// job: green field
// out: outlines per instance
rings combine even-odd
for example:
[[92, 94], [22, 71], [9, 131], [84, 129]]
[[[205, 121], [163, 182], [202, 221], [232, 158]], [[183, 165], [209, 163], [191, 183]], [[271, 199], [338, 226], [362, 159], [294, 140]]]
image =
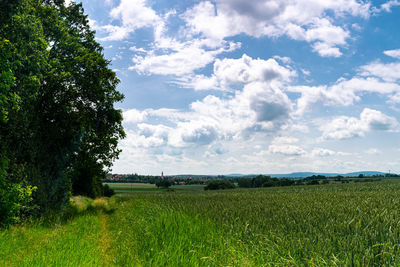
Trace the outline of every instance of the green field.
[[216, 191], [190, 190], [125, 191], [116, 211], [110, 214], [91, 212], [76, 217], [68, 221], [47, 226], [37, 222], [0, 231], [0, 266], [210, 266], [400, 266], [400, 180], [386, 180], [372, 183], [332, 184], [326, 185]]
[[[120, 196], [128, 196], [132, 194], [130, 193], [141, 191], [166, 191], [166, 189], [161, 188], [157, 188], [154, 184], [144, 183], [105, 183], [108, 184], [113, 190], [114, 188], [115, 193]], [[174, 185], [170, 187], [170, 191], [192, 190], [203, 190], [205, 185], [201, 185], [195, 184], [193, 185]]]

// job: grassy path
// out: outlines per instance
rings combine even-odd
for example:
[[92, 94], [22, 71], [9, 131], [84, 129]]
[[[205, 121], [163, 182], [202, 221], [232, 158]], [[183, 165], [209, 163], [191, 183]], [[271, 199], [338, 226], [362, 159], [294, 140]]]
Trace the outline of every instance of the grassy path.
[[109, 248], [109, 238], [105, 231], [105, 215], [87, 214], [78, 217], [67, 223], [49, 227], [38, 225], [16, 226], [4, 231], [0, 231], [0, 266], [104, 266], [108, 263], [108, 258], [104, 256]]

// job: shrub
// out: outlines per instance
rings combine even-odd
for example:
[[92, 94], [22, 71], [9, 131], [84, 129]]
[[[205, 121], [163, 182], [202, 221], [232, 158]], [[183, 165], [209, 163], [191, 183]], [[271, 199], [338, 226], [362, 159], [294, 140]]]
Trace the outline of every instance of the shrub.
[[19, 222], [23, 216], [28, 214], [33, 211], [35, 207], [32, 203], [32, 193], [38, 188], [31, 186], [24, 186], [20, 184], [8, 184], [4, 181], [0, 181], [0, 226], [6, 226], [10, 224]]
[[104, 184], [103, 187], [103, 195], [106, 197], [110, 197], [114, 195], [115, 193], [115, 191], [111, 188], [110, 187], [108, 184]]
[[231, 189], [235, 188], [235, 186], [231, 181], [225, 180], [215, 180], [208, 182], [208, 183], [204, 188], [204, 190], [212, 190], [227, 189]]
[[319, 185], [319, 181], [317, 180], [313, 180], [306, 182], [306, 185]]
[[165, 188], [169, 188], [172, 184], [169, 180], [163, 179], [159, 179], [161, 180], [157, 180], [155, 184], [158, 188], [160, 187]]

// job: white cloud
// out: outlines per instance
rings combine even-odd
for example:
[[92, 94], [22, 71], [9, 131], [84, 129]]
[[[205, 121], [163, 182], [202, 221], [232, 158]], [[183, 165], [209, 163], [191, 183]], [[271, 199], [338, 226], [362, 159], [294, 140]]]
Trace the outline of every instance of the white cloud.
[[160, 18], [153, 9], [147, 6], [146, 0], [121, 0], [120, 4], [116, 7], [111, 10], [110, 15], [112, 19], [121, 21], [122, 26], [108, 25], [102, 26], [101, 28], [110, 34], [106, 37], [101, 40], [121, 40], [127, 38], [129, 34], [140, 28], [147, 27], [154, 27], [160, 20]]
[[272, 140], [271, 144], [268, 148], [268, 152], [274, 154], [280, 154], [288, 156], [298, 156], [306, 154], [305, 150], [294, 144], [299, 141], [299, 139], [292, 137], [286, 136], [282, 136], [280, 137], [276, 137]]
[[65, 6], [69, 6], [73, 1], [74, 3], [74, 0], [65, 0], [64, 4]]
[[136, 123], [141, 122], [145, 120], [147, 116], [147, 112], [145, 111], [140, 111], [135, 109], [131, 109], [123, 112], [123, 121], [126, 123]]
[[194, 39], [191, 41], [181, 43], [177, 46], [168, 48], [173, 52], [164, 53], [162, 49], [160, 54], [155, 50], [150, 51], [144, 56], [137, 56], [133, 58], [134, 65], [129, 68], [130, 70], [134, 70], [139, 73], [150, 74], [171, 75], [180, 76], [193, 73], [196, 70], [200, 69], [213, 62], [216, 56], [222, 53], [232, 51], [236, 49], [237, 45], [233, 43], [227, 43], [223, 46], [214, 50], [209, 50], [201, 40]]
[[[301, 115], [310, 110], [310, 109], [314, 103], [321, 102], [325, 105], [332, 106], [349, 106], [361, 100], [362, 94], [366, 92], [382, 94], [387, 96], [390, 103], [400, 103], [400, 86], [398, 83], [400, 79], [400, 62], [389, 63], [373, 62], [358, 68], [358, 74], [349, 79], [341, 78], [336, 81], [333, 85], [328, 86], [324, 85], [320, 86], [289, 86], [287, 90], [291, 92], [301, 93], [301, 96], [297, 100], [297, 106], [296, 115]], [[391, 55], [396, 55], [396, 52], [390, 52]], [[398, 51], [396, 50], [389, 50], [392, 51]]]
[[336, 155], [336, 152], [328, 149], [320, 148], [314, 148], [311, 153], [311, 156], [316, 157], [325, 157], [329, 156]]
[[388, 50], [384, 51], [384, 54], [391, 57], [398, 59], [400, 59], [400, 49], [397, 49], [393, 50]]
[[[361, 75], [366, 76], [373, 76], [381, 78], [383, 81], [388, 82], [395, 82], [399, 80], [400, 78], [400, 62], [390, 63], [386, 63], [374, 62], [372, 63], [371, 63], [361, 67]], [[392, 54], [394, 53], [392, 49]], [[400, 51], [396, 51], [399, 52], [400, 54]]]
[[[322, 56], [330, 56], [337, 57], [342, 54], [337, 46], [342, 46], [346, 44], [346, 39], [350, 38], [350, 33], [343, 26], [333, 25], [332, 22], [338, 17], [342, 17], [346, 15], [366, 18], [369, 16], [370, 4], [353, 0], [345, 0], [335, 1], [331, 0], [317, 1], [308, 1], [304, 0], [296, 1], [263, 0], [257, 1], [234, 0], [218, 0], [215, 5], [208, 1], [201, 2], [186, 12], [183, 17], [194, 33], [200, 33], [208, 38], [215, 39], [222, 39], [244, 33], [251, 36], [258, 37], [264, 36], [275, 37], [286, 35], [295, 40], [301, 40], [313, 43], [313, 49]], [[328, 12], [333, 12], [334, 16], [331, 17], [327, 16]]]
[[275, 145], [284, 144], [293, 144], [298, 142], [299, 140], [300, 139], [288, 136], [277, 136], [279, 137], [275, 137], [272, 141], [271, 144], [277, 144]]
[[365, 108], [360, 115], [360, 119], [354, 117], [340, 116], [327, 123], [319, 128], [323, 132], [322, 139], [333, 139], [338, 140], [364, 136], [366, 132], [375, 130], [386, 131], [392, 130], [396, 128], [398, 124], [397, 120], [393, 117], [388, 116], [376, 110]]
[[392, 8], [396, 6], [400, 6], [400, 1], [398, 0], [391, 0], [384, 3], [378, 8], [374, 7], [373, 10], [374, 13], [387, 12], [391, 12]]
[[270, 145], [268, 150], [270, 153], [277, 154], [281, 154], [289, 156], [298, 156], [303, 155], [306, 153], [301, 147], [293, 145], [289, 145], [285, 144], [286, 145]]
[[367, 150], [366, 149], [365, 153], [371, 155], [378, 155], [382, 153], [379, 149], [375, 148], [371, 148]]
[[395, 128], [398, 124], [397, 120], [393, 117], [388, 116], [376, 110], [365, 108], [361, 114], [360, 115], [360, 119], [362, 123], [366, 124], [367, 128], [367, 130], [380, 130], [385, 131], [390, 130]]
[[[289, 98], [282, 90], [284, 84], [294, 75], [292, 70], [280, 65], [273, 59], [264, 60], [251, 58], [245, 55], [241, 58], [217, 60], [214, 69], [215, 73], [210, 77], [214, 77], [216, 86], [228, 86], [232, 84], [239, 84], [241, 89], [233, 91], [231, 97], [209, 95], [200, 100], [193, 102], [186, 112], [173, 109], [148, 109], [141, 111], [133, 109], [124, 112], [124, 123], [132, 125], [141, 121], [147, 124], [139, 124], [136, 133], [142, 145], [149, 146], [163, 145], [181, 148], [191, 146], [202, 146], [211, 144], [217, 140], [228, 140], [242, 138], [251, 138], [255, 133], [264, 132], [275, 132], [289, 123], [292, 110], [292, 104]], [[154, 124], [151, 128], [147, 122], [156, 118], [163, 118], [163, 124]], [[160, 126], [162, 130], [156, 131]], [[233, 80], [231, 75], [236, 76]]]
[[330, 46], [329, 44], [321, 42], [317, 42], [313, 44], [313, 47], [314, 51], [318, 52], [318, 54], [322, 57], [340, 57], [342, 54], [339, 49], [340, 48]]
[[171, 75], [181, 77], [192, 73], [196, 70], [201, 69], [213, 62], [218, 55], [236, 50], [240, 47], [240, 43], [221, 40], [213, 40], [206, 38], [195, 38], [190, 34], [183, 32], [179, 33], [177, 38], [171, 37], [167, 25], [170, 18], [176, 16], [176, 11], [170, 11], [163, 17], [158, 17], [157, 23], [153, 25], [154, 33], [154, 41], [148, 50], [141, 48], [133, 47], [131, 50], [138, 53], [133, 58], [134, 65], [128, 69], [134, 70], [141, 74], [148, 74]]
[[[209, 77], [202, 75], [197, 75], [184, 79], [178, 80], [176, 83], [182, 86], [193, 88], [196, 90], [205, 90], [209, 89], [220, 90], [229, 90], [233, 87], [238, 85], [241, 86], [255, 82], [265, 82], [272, 83], [278, 86], [282, 83], [286, 83], [290, 81], [292, 77], [297, 75], [296, 72], [287, 67], [282, 66], [274, 59], [269, 59], [265, 60], [261, 59], [253, 59], [245, 54], [243, 54], [241, 58], [235, 59], [223, 58], [225, 59], [216, 59], [213, 68], [213, 74]], [[289, 58], [285, 58], [285, 61], [289, 61]]]

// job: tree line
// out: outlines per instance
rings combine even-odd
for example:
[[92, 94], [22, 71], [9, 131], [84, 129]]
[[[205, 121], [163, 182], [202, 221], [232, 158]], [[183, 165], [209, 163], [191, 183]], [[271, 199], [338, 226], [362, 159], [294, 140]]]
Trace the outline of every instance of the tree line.
[[64, 0], [1, 0], [0, 5], [0, 225], [16, 221], [27, 213], [40, 215], [64, 209], [72, 193], [94, 197], [103, 195], [104, 191], [101, 180], [105, 178], [107, 171], [120, 152], [117, 146], [119, 139], [125, 136], [122, 126], [122, 112], [114, 108], [114, 104], [122, 100], [124, 96], [115, 89], [119, 81], [103, 54], [103, 48], [97, 43], [81, 4], [73, 2], [66, 7]]

